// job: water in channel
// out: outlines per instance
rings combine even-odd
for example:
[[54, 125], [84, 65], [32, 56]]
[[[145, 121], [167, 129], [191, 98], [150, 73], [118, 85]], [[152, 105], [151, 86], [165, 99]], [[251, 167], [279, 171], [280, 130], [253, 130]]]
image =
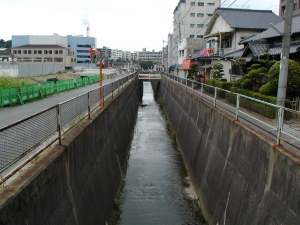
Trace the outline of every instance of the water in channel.
[[131, 146], [124, 186], [120, 198], [120, 218], [117, 224], [122, 225], [139, 225], [143, 224], [148, 225], [206, 224], [197, 205], [194, 194], [192, 194], [190, 183], [179, 152], [176, 148], [173, 140], [169, 137], [166, 126], [166, 122], [159, 111], [159, 107], [154, 99], [152, 88], [150, 82], [144, 82], [143, 86], [144, 90], [142, 104], [139, 108], [137, 121]]

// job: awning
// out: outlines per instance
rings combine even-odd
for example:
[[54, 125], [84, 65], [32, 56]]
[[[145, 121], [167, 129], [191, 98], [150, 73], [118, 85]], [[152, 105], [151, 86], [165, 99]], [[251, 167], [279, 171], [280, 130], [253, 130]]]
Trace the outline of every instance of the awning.
[[185, 69], [188, 70], [192, 67], [191, 66], [193, 60], [189, 59], [184, 59], [186, 60], [183, 60], [181, 67], [181, 69]]
[[203, 68], [211, 68], [217, 64], [208, 64], [204, 66], [200, 66]]

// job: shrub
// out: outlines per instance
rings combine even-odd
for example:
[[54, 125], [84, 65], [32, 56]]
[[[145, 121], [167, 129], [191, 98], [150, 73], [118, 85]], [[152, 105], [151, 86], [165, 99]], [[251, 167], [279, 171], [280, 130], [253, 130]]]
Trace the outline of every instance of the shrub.
[[270, 82], [267, 83], [261, 86], [260, 90], [259, 88], [259, 93], [263, 95], [267, 95], [270, 96], [274, 95], [274, 90], [272, 90]]
[[[287, 90], [287, 97], [291, 99], [293, 97], [298, 97], [300, 94], [300, 67], [297, 62], [293, 60], [289, 60], [288, 71]], [[270, 84], [272, 92], [275, 93], [277, 92], [279, 78], [280, 66], [280, 62], [276, 62], [271, 68], [268, 74], [268, 80]]]

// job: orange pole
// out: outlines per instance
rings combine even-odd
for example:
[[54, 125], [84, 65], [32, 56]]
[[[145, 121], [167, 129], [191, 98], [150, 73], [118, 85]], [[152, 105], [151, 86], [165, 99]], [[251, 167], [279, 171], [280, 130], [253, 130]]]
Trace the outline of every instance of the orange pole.
[[104, 105], [103, 104], [102, 99], [103, 92], [102, 94], [102, 60], [100, 57], [100, 106]]

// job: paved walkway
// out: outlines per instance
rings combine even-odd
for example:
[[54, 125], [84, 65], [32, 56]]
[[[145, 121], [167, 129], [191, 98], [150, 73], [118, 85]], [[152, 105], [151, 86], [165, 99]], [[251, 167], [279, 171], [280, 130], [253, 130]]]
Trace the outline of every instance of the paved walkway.
[[[50, 107], [67, 100], [80, 95], [96, 88], [99, 87], [99, 83], [89, 85], [78, 89], [74, 89], [70, 91], [64, 92], [59, 94], [55, 94], [49, 97], [35, 101], [26, 103], [24, 105], [9, 107], [0, 108], [0, 128], [4, 127], [21, 120]], [[103, 85], [113, 82], [113, 81], [125, 76], [126, 75], [121, 75], [114, 79], [103, 80]]]

